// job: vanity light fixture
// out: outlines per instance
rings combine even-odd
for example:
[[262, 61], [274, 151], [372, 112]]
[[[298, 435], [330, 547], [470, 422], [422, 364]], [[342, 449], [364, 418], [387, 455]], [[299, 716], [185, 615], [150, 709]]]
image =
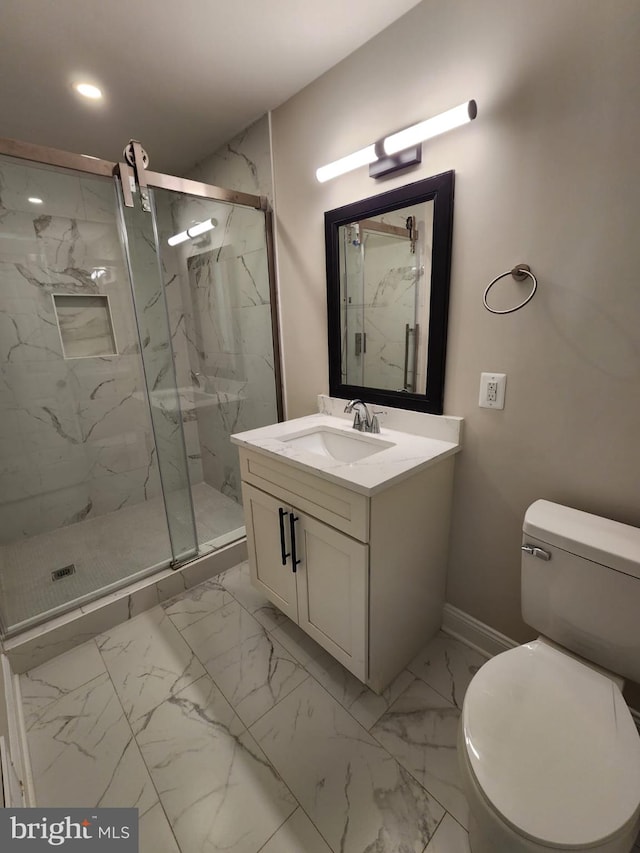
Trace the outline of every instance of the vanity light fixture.
[[378, 154], [375, 145], [370, 145], [365, 148], [344, 157], [327, 165], [320, 167], [316, 171], [316, 177], [319, 182], [325, 182], [333, 178], [365, 165], [371, 164], [378, 159]]
[[42, 204], [44, 200], [38, 197], [30, 197], [26, 200], [31, 203], [37, 205]]
[[462, 125], [476, 118], [477, 114], [477, 106], [475, 100], [471, 100], [452, 109], [398, 132], [389, 135], [369, 146], [317, 169], [316, 177], [319, 182], [324, 182], [364, 165], [370, 165], [369, 173], [371, 177], [380, 177], [393, 171], [421, 162], [421, 142]]
[[475, 100], [471, 100], [441, 114], [386, 137], [383, 142], [384, 152], [388, 155], [392, 155], [414, 145], [467, 123], [476, 118], [477, 114], [477, 106]]
[[216, 220], [212, 218], [207, 219], [191, 226], [186, 230], [171, 237], [167, 241], [170, 246], [174, 246], [191, 239], [193, 239], [215, 228], [217, 224]]

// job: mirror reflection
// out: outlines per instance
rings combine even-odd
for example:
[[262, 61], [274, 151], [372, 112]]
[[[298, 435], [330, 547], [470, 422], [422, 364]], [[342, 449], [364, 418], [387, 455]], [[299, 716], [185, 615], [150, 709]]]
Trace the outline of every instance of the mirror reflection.
[[453, 207], [454, 172], [450, 171], [345, 206], [325, 213], [329, 349], [330, 395], [348, 399], [356, 397], [371, 402], [441, 414], [443, 405]]
[[402, 392], [414, 392], [426, 386], [427, 349], [434, 203], [430, 201], [371, 217], [357, 220], [339, 227], [341, 328], [342, 346], [341, 370], [343, 383]]

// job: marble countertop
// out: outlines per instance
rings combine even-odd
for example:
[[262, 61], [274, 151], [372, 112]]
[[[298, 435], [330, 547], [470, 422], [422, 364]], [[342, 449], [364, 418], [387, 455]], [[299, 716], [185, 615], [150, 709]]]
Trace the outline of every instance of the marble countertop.
[[351, 437], [363, 435], [354, 431], [352, 425], [352, 415], [348, 418], [319, 413], [232, 435], [230, 440], [238, 446], [287, 462], [297, 468], [362, 494], [370, 496], [460, 451], [462, 446], [459, 441], [449, 441], [382, 427], [379, 435], [367, 434], [363, 436], [368, 443], [379, 441], [383, 444], [393, 443], [372, 455], [354, 462], [344, 462], [296, 447], [280, 439], [294, 436], [319, 427], [323, 427], [342, 432]]

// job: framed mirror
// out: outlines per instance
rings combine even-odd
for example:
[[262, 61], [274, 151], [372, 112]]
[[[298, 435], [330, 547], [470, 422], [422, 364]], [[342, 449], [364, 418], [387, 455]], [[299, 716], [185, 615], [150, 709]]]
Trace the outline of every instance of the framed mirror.
[[342, 398], [359, 398], [370, 402], [442, 415], [443, 402], [453, 214], [454, 172], [450, 171], [336, 209], [325, 213], [330, 395]]

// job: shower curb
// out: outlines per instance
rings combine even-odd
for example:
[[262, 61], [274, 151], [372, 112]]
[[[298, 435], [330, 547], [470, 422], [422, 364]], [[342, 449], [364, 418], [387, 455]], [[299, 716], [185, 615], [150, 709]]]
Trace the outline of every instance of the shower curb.
[[21, 674], [134, 617], [183, 591], [212, 578], [231, 567], [247, 559], [246, 537], [235, 542], [212, 551], [174, 570], [165, 569], [147, 578], [24, 632], [4, 641], [4, 652], [14, 673]]

